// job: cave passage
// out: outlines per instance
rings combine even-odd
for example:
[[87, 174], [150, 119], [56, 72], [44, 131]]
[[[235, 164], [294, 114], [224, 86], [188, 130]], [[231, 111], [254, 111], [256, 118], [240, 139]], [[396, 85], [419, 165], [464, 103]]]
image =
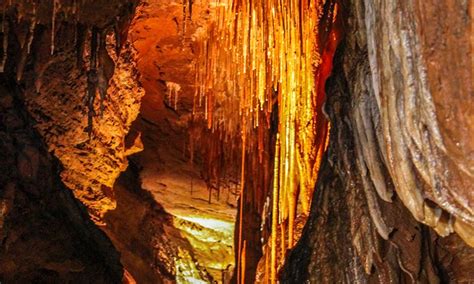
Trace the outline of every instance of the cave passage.
[[[137, 51], [136, 60], [141, 83], [145, 91], [137, 124], [145, 149], [138, 155], [142, 185], [173, 218], [173, 223], [193, 247], [192, 254], [214, 280], [228, 282], [232, 276], [239, 284], [253, 278], [259, 269], [265, 276], [258, 281], [276, 282], [277, 267], [281, 267], [287, 251], [296, 243], [307, 218], [322, 156], [327, 147], [329, 124], [322, 111], [325, 94], [324, 85], [331, 72], [333, 55], [341, 36], [339, 11], [336, 3], [324, 5], [294, 2], [294, 11], [276, 2], [237, 4], [233, 1], [185, 3], [178, 6], [168, 6], [149, 0], [148, 5], [138, 8], [136, 17], [130, 27], [129, 37]], [[186, 281], [198, 281], [199, 270], [178, 272], [184, 269], [177, 264], [177, 277]], [[320, 22], [327, 28], [321, 34], [315, 33]], [[289, 23], [277, 16], [281, 14], [289, 19]], [[319, 13], [325, 14], [318, 20]], [[180, 258], [186, 253], [180, 251]]]
[[[158, 173], [150, 162], [144, 162], [142, 176], [144, 188], [155, 193], [157, 201], [178, 220], [178, 226], [192, 235], [185, 227], [195, 225], [222, 231], [226, 228], [221, 242], [236, 252], [235, 261], [221, 262], [220, 270], [236, 267], [234, 281], [245, 284], [245, 278], [254, 279], [258, 269], [262, 270], [266, 281], [275, 282], [277, 267], [281, 267], [287, 251], [296, 243], [307, 218], [322, 156], [327, 147], [329, 124], [322, 111], [325, 96], [324, 85], [331, 72], [333, 55], [341, 37], [340, 14], [336, 3], [326, 5], [292, 2], [292, 9], [273, 1], [239, 4], [233, 1], [207, 3], [184, 4], [181, 22], [171, 10], [166, 18], [161, 18], [151, 5], [139, 10], [146, 17], [140, 17], [131, 27], [131, 36], [138, 53], [138, 66], [146, 93], [141, 116], [160, 125], [161, 131], [166, 127], [157, 113], [172, 113], [176, 118], [165, 117], [166, 122], [188, 119], [188, 128], [185, 134], [167, 134], [165, 139], [152, 139], [149, 135], [160, 135], [160, 131], [143, 131], [146, 157], [154, 157], [150, 150], [156, 148], [159, 153], [155, 161], [166, 161], [163, 171], [171, 174]], [[174, 140], [183, 143], [182, 156], [189, 164], [184, 167], [169, 154], [176, 153]], [[165, 95], [161, 106], [152, 106], [151, 98], [158, 87]], [[205, 250], [216, 252], [215, 248], [196, 243], [207, 235], [196, 236], [195, 231], [191, 244]], [[235, 214], [226, 204], [239, 210], [235, 231], [231, 219]], [[319, 24], [324, 26], [322, 33], [316, 33]], [[148, 145], [147, 138], [159, 145]], [[150, 114], [149, 107], [153, 107], [156, 114]], [[233, 253], [225, 252], [232, 258]]]
[[[205, 146], [216, 147], [219, 139], [208, 132], [203, 132], [204, 124], [193, 116], [195, 80], [193, 63], [197, 55], [194, 50], [196, 43], [192, 38], [207, 25], [206, 15], [209, 11], [208, 3], [202, 2], [194, 3], [192, 9], [188, 4], [178, 5], [164, 4], [160, 1], [149, 1], [147, 5], [138, 7], [134, 21], [130, 24], [129, 37], [136, 51], [137, 68], [140, 73], [140, 82], [145, 91], [138, 119], [135, 123], [136, 132], [140, 132], [143, 143], [143, 151], [135, 156], [140, 168], [141, 187], [152, 194], [153, 198], [171, 216], [172, 220], [169, 225], [175, 228], [183, 240], [176, 240], [175, 236], [169, 236], [171, 242], [177, 243], [176, 255], [171, 255], [175, 264], [176, 282], [181, 283], [208, 283], [214, 281], [221, 283], [229, 282], [235, 265], [234, 252], [234, 230], [240, 186], [238, 164], [230, 163], [218, 175], [207, 167], [214, 164], [224, 167], [216, 155], [209, 160]], [[185, 242], [185, 247], [179, 244]]]
[[422, 1], [296, 0], [51, 0], [12, 0], [0, 2], [0, 283], [342, 283], [474, 283], [474, 187], [473, 100], [474, 5], [465, 1], [432, 0]]

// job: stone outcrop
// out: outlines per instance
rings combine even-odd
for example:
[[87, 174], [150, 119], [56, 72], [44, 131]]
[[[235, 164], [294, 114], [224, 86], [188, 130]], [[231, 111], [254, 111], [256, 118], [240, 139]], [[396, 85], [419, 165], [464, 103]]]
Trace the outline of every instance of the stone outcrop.
[[[125, 138], [131, 123], [137, 117], [143, 92], [137, 81], [138, 74], [134, 64], [134, 50], [126, 41], [127, 29], [134, 12], [134, 1], [89, 1], [61, 3], [56, 1], [40, 4], [28, 1], [10, 1], [9, 5], [3, 7], [3, 38], [6, 42], [5, 73], [10, 74], [21, 84], [24, 98], [29, 111], [37, 123], [35, 127], [43, 137], [49, 150], [58, 158], [65, 168], [61, 173], [62, 180], [87, 207], [97, 222], [106, 211], [115, 208], [112, 186], [120, 172], [126, 169], [127, 163], [126, 157], [140, 149], [127, 149]], [[90, 95], [89, 89], [97, 90], [97, 94]]]
[[130, 151], [127, 147], [125, 139], [132, 121], [137, 117], [140, 106], [140, 100], [144, 93], [138, 84], [136, 77], [137, 73], [133, 63], [134, 57], [134, 51], [130, 45], [126, 44], [116, 62], [115, 72], [111, 80], [104, 106], [103, 116], [99, 115], [99, 101], [95, 106], [97, 115], [94, 119], [91, 138], [87, 130], [87, 105], [85, 104], [87, 75], [82, 71], [74, 68], [75, 62], [69, 59], [75, 55], [72, 53], [66, 54], [54, 64], [50, 65], [43, 74], [45, 81], [39, 89], [28, 89], [25, 95], [28, 107], [37, 123], [36, 127], [45, 140], [50, 150], [60, 160], [64, 167], [61, 176], [65, 184], [72, 189], [76, 197], [84, 203], [90, 210], [92, 214], [100, 217], [107, 211], [115, 208], [113, 186], [120, 173], [127, 168], [127, 156], [140, 149]]

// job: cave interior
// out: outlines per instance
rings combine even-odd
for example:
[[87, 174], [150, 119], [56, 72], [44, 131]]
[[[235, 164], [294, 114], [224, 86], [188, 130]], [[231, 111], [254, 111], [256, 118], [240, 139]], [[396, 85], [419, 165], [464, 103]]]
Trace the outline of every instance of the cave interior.
[[323, 0], [1, 0], [0, 9], [0, 283], [454, 283], [474, 283], [474, 1], [437, 0], [413, 1]]

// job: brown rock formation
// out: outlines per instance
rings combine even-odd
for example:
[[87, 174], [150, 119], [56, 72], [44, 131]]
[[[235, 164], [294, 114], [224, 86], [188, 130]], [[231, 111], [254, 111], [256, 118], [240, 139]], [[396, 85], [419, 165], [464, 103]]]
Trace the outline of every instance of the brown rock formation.
[[[141, 92], [135, 80], [136, 73], [130, 64], [132, 56], [131, 49], [126, 47], [114, 63], [110, 60], [123, 44], [120, 29], [126, 30], [126, 18], [133, 13], [133, 3], [126, 1], [90, 1], [61, 3], [29, 1], [9, 1], [1, 5], [2, 19], [2, 83], [1, 137], [2, 153], [0, 182], [2, 205], [2, 218], [0, 256], [0, 280], [8, 282], [56, 282], [61, 281], [115, 283], [121, 282], [123, 272], [118, 253], [107, 238], [89, 219], [90, 212], [99, 217], [105, 210], [115, 207], [111, 188], [120, 171], [125, 169], [127, 161], [126, 155], [136, 151], [136, 147], [126, 148], [124, 140], [128, 127], [137, 114]], [[91, 67], [84, 63], [94, 51], [85, 52], [87, 33], [93, 25], [104, 31], [102, 39], [105, 44], [105, 31], [117, 25], [114, 35], [114, 50], [109, 44], [107, 55], [101, 46], [97, 51], [99, 76], [111, 76], [116, 62], [115, 77], [110, 82], [109, 99], [91, 142], [86, 131], [87, 123], [86, 85], [85, 68]], [[60, 172], [64, 182], [83, 203], [77, 201], [59, 179]], [[47, 152], [46, 148], [60, 158], [59, 163]], [[97, 86], [99, 90], [104, 89], [104, 82], [99, 80]], [[100, 110], [100, 104], [98, 99], [93, 108]], [[116, 21], [108, 22], [111, 15], [116, 15]], [[65, 168], [59, 168], [60, 161]]]
[[[138, 283], [171, 283], [176, 281], [177, 270], [183, 270], [184, 273], [193, 271], [202, 272], [195, 278], [210, 281], [203, 269], [196, 269], [195, 263], [194, 251], [189, 242], [175, 226], [173, 217], [158, 203], [150, 192], [141, 188], [139, 170], [132, 162], [128, 169], [119, 178], [114, 188], [116, 194], [117, 208], [107, 213], [104, 219], [107, 225], [103, 228], [121, 254], [121, 260], [123, 264]], [[188, 252], [187, 256], [181, 253]]]
[[[103, 116], [99, 116], [100, 108], [98, 101], [95, 106], [97, 115], [94, 119], [91, 139], [86, 131], [87, 123], [87, 105], [83, 102], [86, 95], [86, 74], [74, 67], [75, 62], [70, 60], [74, 53], [65, 54], [62, 60], [58, 60], [56, 64], [51, 64], [43, 74], [44, 78], [51, 78], [37, 90], [28, 89], [26, 93], [28, 108], [37, 122], [37, 128], [52, 152], [56, 155], [65, 168], [61, 175], [63, 181], [90, 210], [92, 214], [99, 216], [116, 207], [112, 188], [121, 171], [125, 170], [127, 166], [127, 155], [131, 153], [126, 147], [125, 138], [131, 124], [138, 114], [140, 99], [143, 93], [136, 80], [136, 73], [132, 62], [134, 54], [131, 46], [127, 43], [116, 63], [115, 72], [111, 80], [104, 106]], [[64, 84], [64, 82], [76, 82], [72, 84]], [[55, 100], [55, 104], [51, 104], [51, 100]]]
[[[310, 219], [296, 248], [292, 251], [282, 275], [282, 283], [321, 282], [447, 282], [468, 283], [474, 279], [473, 269], [461, 269], [474, 263], [474, 249], [466, 244], [472, 244], [472, 211], [472, 174], [469, 169], [472, 140], [466, 132], [472, 126], [472, 104], [468, 103], [472, 97], [472, 70], [463, 58], [469, 50], [469, 22], [466, 15], [468, 4], [450, 5], [447, 0], [425, 4], [406, 2], [381, 4], [368, 1], [344, 1], [346, 38], [338, 50], [334, 64], [333, 75], [327, 85], [328, 96], [325, 108], [331, 119], [331, 142], [320, 173]], [[454, 70], [446, 61], [459, 62]], [[440, 16], [450, 10], [450, 17]], [[418, 222], [425, 223], [435, 229], [424, 226]]]
[[[115, 207], [112, 189], [114, 183], [120, 172], [126, 169], [128, 152], [125, 145], [125, 138], [131, 123], [137, 116], [143, 91], [138, 85], [136, 72], [133, 62], [134, 53], [130, 45], [125, 44], [127, 26], [133, 15], [134, 7], [133, 1], [104, 1], [59, 3], [39, 3], [27, 1], [10, 1], [9, 5], [3, 6], [4, 16], [2, 23], [4, 31], [3, 38], [7, 40], [6, 72], [14, 72], [18, 81], [22, 84], [25, 100], [31, 114], [37, 123], [36, 127], [45, 140], [48, 147], [63, 164], [62, 180], [98, 219], [107, 211]], [[98, 81], [92, 86], [88, 86], [91, 72], [96, 72]], [[98, 89], [97, 100], [87, 92], [89, 88]], [[117, 18], [113, 21], [108, 20], [112, 16]]]

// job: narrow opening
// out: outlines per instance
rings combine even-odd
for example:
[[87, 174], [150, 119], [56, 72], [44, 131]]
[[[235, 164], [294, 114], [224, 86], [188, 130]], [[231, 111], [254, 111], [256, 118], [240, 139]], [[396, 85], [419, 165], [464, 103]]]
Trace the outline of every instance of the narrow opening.
[[[139, 6], [129, 32], [130, 40], [137, 52], [137, 68], [141, 75], [140, 81], [146, 93], [143, 98], [139, 118], [135, 124], [137, 130], [141, 132], [144, 149], [137, 157], [142, 168], [140, 172], [142, 188], [150, 192], [155, 200], [172, 216], [172, 224], [189, 244], [180, 248], [175, 262], [176, 280], [181, 283], [207, 283], [212, 281], [229, 282], [235, 265], [234, 248], [234, 229], [240, 189], [240, 175], [238, 164], [221, 154], [226, 145], [215, 132], [208, 130], [203, 121], [194, 117], [195, 71], [198, 43], [197, 38], [207, 27], [211, 10], [208, 3], [196, 0], [191, 9], [188, 2], [182, 5], [171, 5], [162, 1], [148, 1], [146, 5]], [[236, 160], [239, 153], [234, 150]]]

